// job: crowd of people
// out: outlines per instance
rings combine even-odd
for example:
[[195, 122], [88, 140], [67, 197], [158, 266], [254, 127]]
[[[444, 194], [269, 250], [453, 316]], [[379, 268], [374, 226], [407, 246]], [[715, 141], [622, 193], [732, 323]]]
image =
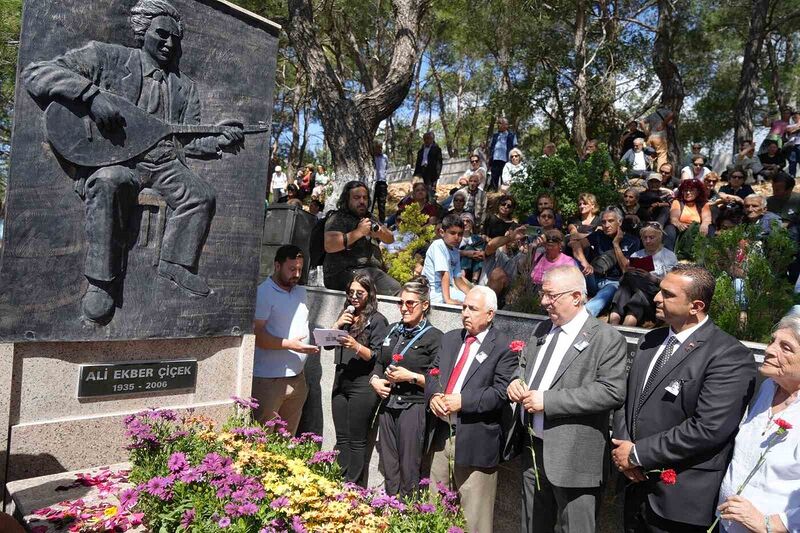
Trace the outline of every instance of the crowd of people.
[[[643, 336], [630, 365], [624, 335], [589, 313], [587, 278], [578, 266], [569, 263], [549, 269], [542, 276], [542, 304], [548, 316], [524, 339], [515, 340], [493, 325], [498, 305], [496, 292], [485, 285], [467, 288], [461, 308], [462, 327], [443, 333], [429, 317], [434, 291], [423, 275], [399, 288], [400, 321], [390, 324], [377, 306], [378, 285], [368, 270], [353, 271], [344, 284], [345, 300], [331, 328], [339, 331], [334, 342], [335, 381], [330, 392], [338, 462], [346, 481], [363, 485], [369, 460], [369, 433], [377, 419], [380, 463], [388, 495], [413, 494], [427, 477], [434, 491], [447, 486], [458, 492], [469, 532], [492, 532], [499, 463], [519, 457], [522, 532], [595, 532], [602, 491], [614, 466], [629, 482], [624, 489], [624, 519], [626, 532], [704, 532], [719, 522], [721, 531], [790, 532], [800, 529], [798, 502], [800, 437], [792, 428], [800, 423], [800, 317], [789, 314], [777, 324], [759, 371], [765, 379], [755, 394], [756, 364], [751, 350], [718, 328], [707, 315], [716, 282], [707, 269], [682, 263], [663, 274], [653, 298], [656, 318], [666, 325]], [[306, 394], [303, 372], [306, 359], [319, 354], [320, 347], [310, 343], [306, 291], [299, 283], [305, 258], [298, 246], [286, 245], [277, 250], [273, 275], [259, 287], [255, 319], [256, 345], [253, 393], [262, 405], [255, 416], [265, 422], [277, 413], [296, 431]], [[446, 215], [444, 245], [451, 249], [458, 239], [458, 216]], [[342, 231], [337, 245], [349, 246], [350, 238]], [[356, 227], [359, 234], [374, 230]], [[652, 251], [651, 237], [644, 248]]]

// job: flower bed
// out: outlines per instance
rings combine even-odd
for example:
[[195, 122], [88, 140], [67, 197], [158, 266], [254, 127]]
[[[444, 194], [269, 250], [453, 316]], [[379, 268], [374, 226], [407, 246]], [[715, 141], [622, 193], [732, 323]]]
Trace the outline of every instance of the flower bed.
[[431, 492], [425, 481], [419, 494], [405, 498], [389, 496], [382, 491], [342, 483], [335, 452], [320, 450], [321, 438], [313, 433], [292, 438], [279, 418], [262, 425], [250, 421], [250, 413], [255, 401], [237, 399], [236, 411], [219, 431], [215, 431], [212, 420], [190, 414], [182, 417], [170, 410], [151, 410], [130, 416], [125, 420], [130, 452], [131, 470], [102, 480], [119, 503], [86, 506], [79, 500], [36, 511], [36, 516], [76, 532], [124, 531], [143, 523], [154, 533], [227, 531], [232, 533], [305, 532], [368, 532], [372, 531], [454, 533], [461, 531], [464, 521], [456, 502], [458, 495], [441, 486]]

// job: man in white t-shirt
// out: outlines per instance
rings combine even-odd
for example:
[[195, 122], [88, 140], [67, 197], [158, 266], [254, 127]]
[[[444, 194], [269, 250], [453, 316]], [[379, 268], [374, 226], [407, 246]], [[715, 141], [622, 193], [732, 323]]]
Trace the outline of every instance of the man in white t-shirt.
[[284, 245], [277, 250], [274, 265], [274, 273], [258, 287], [254, 323], [256, 339], [252, 394], [260, 404], [255, 413], [256, 419], [264, 423], [278, 415], [287, 422], [287, 430], [293, 434], [297, 429], [308, 392], [305, 376], [303, 371], [307, 355], [319, 354], [319, 347], [308, 344], [309, 336], [308, 311], [305, 286], [298, 286], [302, 273], [304, 257], [299, 247], [292, 245]]
[[459, 215], [451, 213], [446, 216], [442, 223], [441, 238], [432, 242], [427, 251], [423, 268], [423, 275], [427, 278], [430, 288], [430, 302], [435, 303], [443, 303], [461, 305], [472, 286], [467, 280], [461, 267], [459, 248], [464, 233], [463, 222]]

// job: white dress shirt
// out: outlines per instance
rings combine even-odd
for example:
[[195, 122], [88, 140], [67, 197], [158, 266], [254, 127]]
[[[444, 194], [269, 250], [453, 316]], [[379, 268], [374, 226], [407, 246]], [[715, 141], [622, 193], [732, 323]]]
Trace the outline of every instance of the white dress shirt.
[[670, 328], [669, 334], [653, 356], [648, 367], [642, 386], [643, 391], [648, 378], [650, 375], [656, 362], [668, 343], [671, 337], [676, 337], [677, 341], [673, 349], [673, 354], [675, 354], [683, 343], [709, 319], [707, 315], [703, 320], [696, 325], [679, 333], [676, 333]]
[[[451, 393], [460, 395], [462, 386], [471, 366], [477, 355], [481, 352], [480, 348], [488, 332], [488, 328], [475, 336], [477, 340], [473, 342], [467, 355], [467, 359], [464, 365]], [[454, 370], [464, 350], [465, 343], [462, 343], [457, 353], [453, 368]], [[447, 417], [438, 417], [449, 424], [455, 423], [456, 417], [452, 413]], [[442, 383], [442, 387], [446, 388], [448, 383]]]
[[428, 156], [432, 145], [430, 146], [424, 145], [423, 152], [422, 162], [422, 166], [427, 166], [428, 164]]
[[[797, 497], [800, 492], [800, 429], [800, 401], [796, 400], [772, 418], [771, 404], [777, 387], [774, 381], [767, 379], [761, 386], [757, 397], [741, 425], [735, 440], [734, 453], [720, 488], [719, 498], [720, 504], [734, 494], [756, 465], [762, 452], [766, 449], [766, 443], [778, 428], [774, 420], [780, 417], [795, 426], [766, 454], [766, 460], [755, 473], [742, 492], [742, 496], [747, 499], [764, 515], [778, 515], [787, 531], [800, 531], [800, 506]], [[723, 520], [722, 525], [727, 533], [742, 533], [750, 531], [739, 523]]]
[[[548, 332], [544, 343], [538, 351], [537, 357], [528, 382], [529, 389], [538, 370], [543, 356], [551, 342], [557, 330], [561, 330], [558, 340], [542, 379], [538, 391], [544, 391], [549, 390], [558, 369], [566, 353], [575, 342], [589, 315], [585, 308], [581, 308], [577, 315], [561, 327], [555, 326]], [[533, 413], [532, 425], [536, 437], [543, 438], [544, 412]], [[520, 412], [524, 419], [525, 410], [521, 407]]]
[[[676, 338], [676, 342], [673, 348], [673, 355], [677, 352], [682, 344], [696, 331], [709, 320], [707, 315], [703, 320], [696, 325], [689, 328], [679, 333], [675, 333], [670, 327], [669, 334], [664, 340], [661, 345], [653, 356], [650, 362], [642, 384], [642, 390], [643, 390], [659, 356], [661, 355], [670, 339], [674, 336]], [[636, 463], [641, 464], [635, 445], [632, 447]]]
[[[488, 329], [476, 335], [477, 340], [473, 342], [468, 353], [467, 359], [456, 382], [452, 391], [453, 394], [460, 394], [463, 383], [473, 362], [478, 354], [481, 353], [481, 346], [488, 332]], [[464, 349], [464, 344], [463, 342], [459, 349], [454, 367], [458, 362]]]

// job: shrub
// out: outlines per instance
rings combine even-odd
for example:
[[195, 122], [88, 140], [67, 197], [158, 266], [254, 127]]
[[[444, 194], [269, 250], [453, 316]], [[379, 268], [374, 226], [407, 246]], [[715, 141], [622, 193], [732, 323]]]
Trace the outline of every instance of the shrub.
[[415, 202], [404, 208], [399, 226], [395, 245], [390, 245], [383, 249], [383, 257], [389, 275], [402, 284], [407, 282], [414, 278], [415, 261], [414, 256], [415, 252], [428, 246], [435, 238], [435, 226], [427, 223], [428, 215], [422, 213], [420, 205]]
[[[788, 231], [776, 224], [769, 236], [761, 236], [759, 226], [744, 224], [719, 233], [712, 238], [698, 235], [694, 243], [694, 253], [695, 261], [709, 269], [717, 281], [715, 292], [710, 311], [710, 315], [717, 325], [730, 334], [741, 340], [760, 342], [769, 342], [772, 327], [787, 311], [793, 303], [793, 288], [785, 275], [796, 252], [796, 246], [789, 235]], [[744, 301], [738, 300], [734, 288], [734, 276], [744, 280]], [[737, 252], [743, 261], [737, 261]], [[746, 311], [746, 319], [741, 313]]]
[[539, 194], [547, 192], [555, 196], [558, 209], [568, 219], [577, 213], [577, 196], [583, 192], [589, 192], [597, 197], [601, 207], [617, 203], [619, 199], [620, 172], [611, 160], [606, 150], [602, 148], [590, 156], [587, 161], [581, 162], [575, 157], [574, 150], [568, 146], [562, 146], [554, 157], [542, 157], [534, 159], [528, 164], [527, 177], [510, 185], [510, 193], [517, 201], [517, 214], [524, 217], [536, 211], [536, 200]]

